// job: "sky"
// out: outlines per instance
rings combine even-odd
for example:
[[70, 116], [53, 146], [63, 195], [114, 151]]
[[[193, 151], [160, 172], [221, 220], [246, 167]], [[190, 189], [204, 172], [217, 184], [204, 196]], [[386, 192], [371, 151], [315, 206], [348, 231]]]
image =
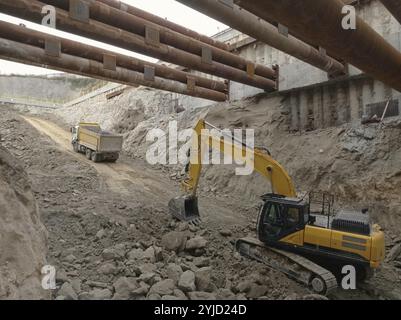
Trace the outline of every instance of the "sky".
[[[225, 25], [189, 8], [174, 0], [123, 0], [121, 1], [147, 11], [181, 25], [185, 27], [206, 35], [211, 36], [227, 28]], [[64, 37], [114, 51], [128, 55], [138, 57], [145, 60], [151, 61], [155, 61], [154, 59], [130, 52], [94, 41], [91, 41], [77, 36], [73, 36], [59, 31], [31, 23], [12, 17], [0, 13], [0, 20], [18, 24], [23, 23], [30, 28]], [[43, 74], [54, 73], [55, 71], [15, 63], [2, 60], [0, 60], [0, 74]]]

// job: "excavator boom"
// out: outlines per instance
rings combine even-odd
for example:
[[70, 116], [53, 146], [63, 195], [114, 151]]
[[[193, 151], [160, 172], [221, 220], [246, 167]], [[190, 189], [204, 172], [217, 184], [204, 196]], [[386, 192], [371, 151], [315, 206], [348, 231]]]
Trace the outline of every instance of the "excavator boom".
[[202, 119], [195, 126], [192, 146], [190, 152], [190, 160], [188, 170], [188, 178], [182, 182], [182, 186], [186, 194], [183, 196], [172, 199], [169, 204], [170, 213], [177, 219], [190, 222], [199, 220], [200, 216], [198, 207], [197, 190], [202, 169], [202, 164], [205, 153], [208, 154], [210, 149], [215, 149], [224, 154], [229, 154], [234, 161], [242, 160], [245, 158], [252, 162], [254, 170], [259, 173], [271, 182], [272, 193], [278, 195], [291, 198], [296, 196], [294, 185], [286, 170], [264, 150], [248, 146], [241, 141], [237, 141], [232, 135], [228, 135], [222, 131]]

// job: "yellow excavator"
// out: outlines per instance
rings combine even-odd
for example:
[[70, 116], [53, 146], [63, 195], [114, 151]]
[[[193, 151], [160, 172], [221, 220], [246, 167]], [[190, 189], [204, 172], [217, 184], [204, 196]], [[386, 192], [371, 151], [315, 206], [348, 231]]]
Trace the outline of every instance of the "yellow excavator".
[[[358, 280], [362, 280], [372, 275], [384, 259], [385, 250], [384, 235], [379, 226], [371, 223], [367, 210], [359, 212], [341, 210], [333, 214], [334, 197], [325, 194], [315, 203], [316, 195], [311, 194], [308, 200], [298, 198], [291, 178], [282, 166], [271, 157], [270, 153], [263, 148], [252, 148], [221, 131], [217, 134], [219, 129], [201, 119], [194, 129], [194, 142], [190, 150], [191, 160], [187, 168], [188, 177], [182, 183], [185, 195], [172, 199], [169, 203], [170, 213], [178, 220], [191, 222], [200, 220], [197, 194], [197, 190], [201, 174], [203, 156], [213, 148], [225, 154], [230, 154], [233, 159], [247, 154], [254, 162], [254, 169], [271, 182], [272, 192], [262, 196], [263, 204], [260, 210], [257, 225], [257, 238], [245, 238], [236, 240], [235, 248], [241, 255], [258, 261], [285, 274], [291, 278], [309, 287], [315, 292], [324, 295], [337, 288], [340, 271], [344, 265], [354, 266]], [[320, 208], [316, 211], [311, 208], [318, 203]], [[215, 130], [204, 130], [210, 128]]]

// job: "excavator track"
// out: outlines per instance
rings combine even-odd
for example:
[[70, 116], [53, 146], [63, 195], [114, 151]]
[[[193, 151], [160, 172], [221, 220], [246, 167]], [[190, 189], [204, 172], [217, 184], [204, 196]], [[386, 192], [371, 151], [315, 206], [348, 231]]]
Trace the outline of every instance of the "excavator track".
[[336, 278], [331, 272], [326, 269], [303, 257], [293, 253], [284, 251], [267, 246], [262, 242], [254, 238], [249, 237], [237, 240], [235, 245], [236, 251], [245, 257], [259, 262], [264, 264], [268, 267], [286, 274], [290, 278], [301, 283], [310, 288], [315, 292], [322, 295], [327, 295], [338, 287]]

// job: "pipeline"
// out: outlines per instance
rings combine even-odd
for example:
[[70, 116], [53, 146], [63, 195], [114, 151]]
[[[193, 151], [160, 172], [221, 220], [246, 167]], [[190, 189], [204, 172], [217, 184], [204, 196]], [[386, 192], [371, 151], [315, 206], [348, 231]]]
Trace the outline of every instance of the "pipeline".
[[218, 0], [176, 0], [211, 17], [224, 23], [235, 29], [240, 31], [279, 50], [291, 55], [326, 72], [332, 77], [346, 75], [346, 69], [344, 65], [313, 47], [290, 35], [286, 36], [279, 33], [277, 28], [271, 24], [263, 20], [251, 13], [235, 5], [231, 7]]
[[[172, 30], [144, 19], [122, 10], [111, 7], [99, 1], [91, 1], [89, 5], [90, 18], [94, 20], [138, 35], [144, 37], [146, 36], [146, 27], [151, 27], [159, 32], [160, 42], [178, 49], [200, 56], [202, 55], [202, 51], [206, 48], [210, 51], [214, 61], [224, 64], [243, 71], [247, 71], [247, 66], [254, 63], [237, 55], [227, 51], [205, 43], [185, 35], [183, 35]], [[276, 73], [271, 68], [261, 65], [255, 65], [254, 71], [256, 75], [270, 79], [275, 79]], [[41, 0], [42, 2], [56, 7], [68, 11], [70, 4], [69, 0]]]
[[146, 65], [147, 66], [155, 69], [155, 76], [187, 84], [189, 78], [193, 78], [196, 85], [202, 87], [224, 93], [228, 93], [228, 87], [224, 82], [208, 79], [175, 69], [141, 60], [136, 58], [120, 54], [66, 39], [57, 37], [44, 33], [2, 21], [0, 21], [0, 37], [6, 39], [42, 48], [44, 48], [45, 40], [50, 38], [54, 41], [59, 41], [61, 45], [61, 52], [68, 54], [101, 62], [103, 62], [104, 53], [116, 57], [116, 65], [124, 68], [143, 73]]
[[[186, 52], [161, 43], [157, 45], [151, 43], [143, 37], [131, 33], [90, 19], [86, 22], [79, 21], [76, 19], [71, 19], [69, 13], [63, 10], [56, 8], [58, 30], [72, 33], [123, 48], [132, 51], [153, 57], [158, 59], [213, 75], [262, 89], [269, 92], [276, 90], [276, 82], [256, 75], [251, 76], [245, 72], [229, 66], [213, 61], [209, 63], [205, 63], [201, 57]], [[32, 22], [37, 23], [42, 21], [42, 9], [45, 4], [35, 0], [2, 0], [0, 3], [0, 11]]]
[[61, 53], [59, 57], [48, 55], [45, 50], [40, 48], [5, 39], [0, 38], [0, 59], [41, 67], [49, 68], [64, 72], [76, 74], [127, 85], [141, 85], [161, 90], [168, 91], [215, 101], [226, 101], [226, 95], [222, 93], [204, 88], [196, 87], [189, 89], [187, 85], [156, 77], [153, 82], [145, 80], [144, 74], [123, 68], [117, 67], [113, 70], [105, 69], [103, 63], [92, 60]]
[[274, 18], [282, 24], [310, 39], [317, 42], [329, 51], [342, 58], [378, 80], [401, 92], [401, 53], [388, 43], [358, 16], [355, 30], [345, 30], [342, 26], [343, 15], [342, 10], [344, 3], [340, 0], [268, 0], [259, 1], [243, 0], [235, 0], [236, 4], [264, 19]]

